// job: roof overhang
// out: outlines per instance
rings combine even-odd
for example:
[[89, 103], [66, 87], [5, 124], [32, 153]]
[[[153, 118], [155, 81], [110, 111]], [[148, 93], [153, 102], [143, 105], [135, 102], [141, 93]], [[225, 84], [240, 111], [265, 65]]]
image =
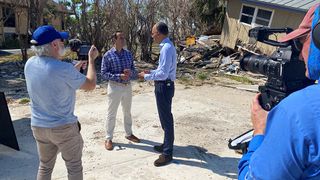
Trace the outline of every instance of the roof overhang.
[[284, 9], [283, 10], [298, 12], [301, 13], [305, 13], [309, 10], [308, 9], [304, 9], [300, 8], [292, 7], [285, 5], [277, 4], [269, 2], [260, 1], [254, 0], [240, 0], [244, 3], [252, 4], [265, 7], [272, 8]]

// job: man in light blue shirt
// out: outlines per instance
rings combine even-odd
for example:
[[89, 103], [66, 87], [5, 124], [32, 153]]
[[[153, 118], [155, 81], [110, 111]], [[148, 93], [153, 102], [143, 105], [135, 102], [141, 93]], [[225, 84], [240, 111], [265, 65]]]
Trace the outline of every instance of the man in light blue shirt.
[[[242, 180], [246, 179], [267, 180], [286, 180], [305, 179], [320, 180], [320, 95], [319, 97], [320, 87], [319, 83], [307, 87], [292, 94], [283, 100], [267, 114], [259, 104], [259, 94], [253, 99], [251, 117], [254, 129], [254, 136], [249, 145], [248, 152], [242, 158], [239, 163], [239, 175], [238, 179]], [[309, 79], [316, 80], [320, 80], [320, 50], [315, 47], [311, 35], [314, 25], [320, 21], [320, 14], [319, 3], [310, 8], [298, 29], [290, 33], [279, 41], [286, 42], [295, 39], [299, 39], [303, 44], [301, 56], [307, 66], [306, 75]], [[320, 34], [315, 35], [320, 37]]]
[[[89, 58], [87, 76], [80, 73], [72, 64], [64, 62], [60, 60], [64, 55], [65, 49], [63, 40], [68, 38], [68, 32], [58, 32], [51, 26], [41, 26], [34, 31], [31, 42], [33, 44], [32, 48], [36, 55], [30, 58], [25, 65], [25, 73], [27, 88], [31, 101], [31, 123], [33, 134], [37, 144], [40, 163], [37, 176], [37, 180], [46, 180], [51, 179], [52, 172], [58, 152], [61, 152], [63, 158], [66, 164], [68, 171], [68, 180], [83, 180], [83, 174], [81, 158], [82, 157], [83, 141], [80, 132], [80, 127], [77, 123], [77, 118], [74, 114], [75, 98], [76, 90], [80, 88], [86, 90], [93, 90], [96, 85], [96, 81], [95, 60], [99, 53], [93, 45], [88, 54]], [[75, 66], [82, 66], [83, 61]]]
[[176, 78], [176, 71], [177, 65], [176, 60], [177, 56], [176, 54], [176, 50], [173, 44], [167, 36], [166, 38], [161, 41], [160, 46], [160, 51], [159, 64], [156, 70], [152, 70], [148, 73], [144, 75], [144, 79], [147, 80], [159, 81], [163, 81], [168, 79], [174, 81]]
[[176, 70], [177, 66], [176, 59], [177, 59], [176, 50], [173, 44], [168, 37], [169, 32], [166, 24], [159, 21], [152, 29], [152, 36], [155, 42], [160, 44], [160, 51], [159, 64], [157, 70], [146, 71], [139, 73], [139, 78], [147, 80], [154, 80], [155, 84], [155, 93], [158, 112], [162, 128], [164, 131], [164, 139], [163, 143], [159, 146], [154, 146], [154, 150], [161, 153], [159, 157], [154, 163], [155, 166], [164, 166], [172, 161], [172, 157], [174, 137], [174, 129], [173, 116], [171, 111], [172, 103], [172, 99], [174, 95], [174, 81], [176, 78]]

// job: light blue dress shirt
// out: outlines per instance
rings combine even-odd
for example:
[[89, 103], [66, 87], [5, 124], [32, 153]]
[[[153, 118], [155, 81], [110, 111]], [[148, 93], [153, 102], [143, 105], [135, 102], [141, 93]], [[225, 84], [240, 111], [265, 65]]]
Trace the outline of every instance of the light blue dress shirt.
[[176, 50], [173, 44], [170, 40], [169, 38], [165, 38], [160, 44], [160, 49], [161, 47], [160, 53], [158, 69], [150, 71], [150, 74], [145, 74], [144, 79], [146, 80], [150, 80], [161, 81], [169, 79], [173, 81], [176, 79], [176, 75], [177, 63], [176, 64], [177, 57]]

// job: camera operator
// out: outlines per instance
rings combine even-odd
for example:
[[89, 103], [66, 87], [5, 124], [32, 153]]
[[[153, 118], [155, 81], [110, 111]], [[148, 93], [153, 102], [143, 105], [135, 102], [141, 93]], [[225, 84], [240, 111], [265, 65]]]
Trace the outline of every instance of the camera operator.
[[[259, 104], [259, 93], [253, 99], [251, 111], [251, 118], [254, 130], [254, 136], [249, 145], [248, 153], [244, 154], [239, 163], [239, 175], [238, 179], [289, 180], [294, 179], [320, 179], [320, 98], [319, 94], [320, 90], [320, 86], [316, 84], [293, 93], [283, 100], [268, 113]], [[286, 42], [298, 38], [303, 45], [300, 57], [306, 63], [306, 75], [309, 79], [316, 80], [320, 80], [320, 50], [316, 49], [311, 38], [311, 30], [320, 19], [319, 10], [319, 3], [310, 8], [300, 25], [298, 29], [288, 34], [279, 41]]]
[[60, 60], [65, 52], [63, 40], [69, 37], [68, 32], [58, 32], [51, 26], [41, 26], [33, 32], [31, 43], [33, 44], [32, 48], [36, 55], [30, 58], [25, 65], [25, 73], [27, 88], [31, 101], [31, 123], [33, 134], [37, 144], [40, 163], [37, 176], [37, 180], [50, 180], [58, 152], [60, 152], [67, 166], [69, 180], [83, 180], [82, 160], [81, 162], [83, 144], [83, 140], [80, 131], [80, 126], [74, 113], [75, 99], [76, 89], [92, 90], [96, 87], [96, 79], [95, 60], [98, 55], [98, 51], [93, 45], [89, 52], [89, 62], [87, 76], [82, 75], [72, 64]]

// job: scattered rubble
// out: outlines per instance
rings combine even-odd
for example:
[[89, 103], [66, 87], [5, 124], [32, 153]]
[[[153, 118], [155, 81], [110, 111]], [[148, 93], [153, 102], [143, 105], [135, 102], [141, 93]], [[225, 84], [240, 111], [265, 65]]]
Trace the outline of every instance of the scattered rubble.
[[219, 36], [202, 36], [196, 40], [196, 44], [189, 47], [183, 44], [179, 44], [181, 51], [179, 52], [178, 63], [179, 66], [187, 65], [192, 66], [195, 68], [214, 69], [219, 69], [226, 72], [237, 73], [239, 72], [239, 59], [240, 53], [236, 52], [230, 55], [229, 52], [233, 52], [226, 48], [221, 46], [219, 43]]
[[247, 72], [241, 71], [240, 66], [240, 60], [242, 56], [242, 52], [247, 50], [242, 48], [237, 51], [224, 47], [219, 44], [220, 36], [201, 36], [195, 40], [195, 44], [190, 45], [186, 45], [186, 42], [182, 41], [178, 44], [178, 68], [177, 77], [180, 78], [192, 80], [196, 77], [196, 74], [203, 71], [207, 71], [211, 74], [224, 74], [235, 75], [237, 80], [240, 76], [249, 77], [257, 78], [259, 82], [264, 82], [265, 78], [264, 76]]

